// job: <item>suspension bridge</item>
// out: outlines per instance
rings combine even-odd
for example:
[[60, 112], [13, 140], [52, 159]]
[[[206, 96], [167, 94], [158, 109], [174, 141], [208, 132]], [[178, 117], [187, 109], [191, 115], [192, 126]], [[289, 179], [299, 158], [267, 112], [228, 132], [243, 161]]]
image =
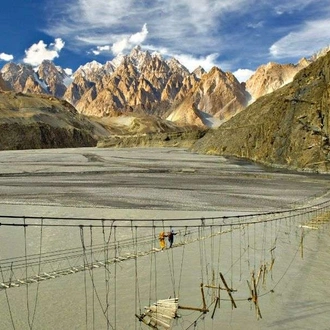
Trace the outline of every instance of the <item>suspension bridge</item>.
[[[224, 217], [165, 219], [121, 219], [34, 217], [30, 216], [0, 216], [0, 238], [14, 236], [15, 246], [7, 251], [2, 250], [0, 256], [0, 293], [2, 310], [1, 315], [12, 329], [38, 329], [45, 321], [38, 321], [38, 310], [43, 291], [47, 291], [47, 282], [56, 287], [58, 281], [61, 288], [67, 283], [78, 285], [84, 306], [79, 311], [75, 310], [74, 315], [79, 315], [80, 328], [91, 329], [191, 329], [205, 327], [205, 322], [210, 322], [216, 329], [216, 321], [222, 317], [221, 310], [232, 310], [233, 316], [242, 303], [249, 305], [256, 320], [264, 319], [262, 299], [274, 293], [290, 272], [290, 267], [299, 259], [303, 260], [305, 251], [310, 249], [308, 238], [316, 232], [320, 234], [329, 228], [330, 210], [330, 200], [321, 203], [287, 210]], [[175, 230], [174, 243], [170, 249], [168, 242], [164, 250], [160, 244], [159, 233], [166, 233]], [[24, 312], [15, 310], [18, 296], [25, 301]], [[63, 314], [70, 318], [68, 310], [73, 306], [66, 306]], [[19, 313], [24, 315], [24, 320], [17, 321]]]

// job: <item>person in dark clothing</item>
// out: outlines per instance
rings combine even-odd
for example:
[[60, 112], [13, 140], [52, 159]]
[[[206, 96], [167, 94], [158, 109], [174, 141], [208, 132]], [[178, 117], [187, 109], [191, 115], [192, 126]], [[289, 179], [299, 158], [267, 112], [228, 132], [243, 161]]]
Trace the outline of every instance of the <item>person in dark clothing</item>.
[[176, 233], [175, 233], [173, 229], [166, 235], [168, 236], [169, 246], [171, 248], [173, 244], [174, 240], [174, 235], [178, 234]]

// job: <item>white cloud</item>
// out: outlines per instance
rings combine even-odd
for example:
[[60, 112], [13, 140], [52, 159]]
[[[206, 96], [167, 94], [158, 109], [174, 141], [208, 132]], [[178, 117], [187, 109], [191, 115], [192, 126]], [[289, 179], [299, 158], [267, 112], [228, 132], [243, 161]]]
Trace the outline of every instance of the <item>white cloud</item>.
[[[211, 54], [225, 54], [228, 62], [228, 69], [245, 67], [246, 60], [253, 67], [258, 63], [269, 59], [269, 43], [280, 35], [291, 31], [307, 19], [311, 20], [315, 17], [330, 17], [330, 11], [329, 0], [279, 0], [275, 1], [257, 0], [145, 0], [141, 1], [131, 0], [71, 0], [63, 2], [47, 0], [49, 6], [50, 18], [46, 32], [55, 37], [59, 36], [67, 41], [67, 46], [78, 53], [92, 50], [93, 55], [126, 53], [137, 44], [143, 45], [147, 40], [158, 48], [167, 48], [172, 54], [192, 54], [191, 58], [185, 60], [193, 66], [192, 60], [204, 59]], [[283, 53], [282, 42], [275, 43], [271, 51], [272, 55]], [[285, 21], [280, 15], [286, 13]], [[311, 45], [312, 41], [307, 41], [307, 45]], [[330, 43], [325, 39], [324, 44]], [[264, 33], [257, 33], [262, 29]], [[308, 53], [314, 52], [309, 49]]]
[[125, 37], [125, 38], [116, 42], [112, 45], [111, 49], [113, 53], [113, 54], [117, 55], [121, 53], [125, 50], [128, 50], [130, 47], [129, 38]]
[[321, 20], [306, 22], [300, 30], [290, 33], [282, 38], [272, 45], [269, 49], [270, 55], [276, 58], [283, 58], [298, 57], [311, 56], [315, 52], [326, 46], [326, 45], [330, 43], [330, 19]]
[[128, 51], [135, 47], [135, 46], [140, 45], [146, 40], [148, 33], [147, 24], [145, 23], [142, 28], [141, 31], [131, 35], [123, 35], [119, 36], [117, 40], [111, 45], [113, 46], [108, 45], [98, 46], [94, 49], [92, 51], [95, 55], [99, 55], [104, 52], [107, 53], [111, 51], [114, 55], [117, 55], [126, 51]]
[[219, 54], [218, 53], [214, 53], [206, 56], [195, 57], [191, 55], [187, 54], [179, 54], [172, 56], [174, 57], [181, 63], [191, 72], [200, 66], [204, 68], [208, 72], [212, 67], [217, 66], [219, 66], [216, 60]]
[[235, 77], [236, 77], [239, 82], [246, 82], [255, 72], [255, 71], [248, 69], [239, 69], [234, 72], [233, 73]]
[[133, 45], [138, 45], [143, 43], [147, 37], [148, 33], [147, 25], [146, 22], [143, 26], [141, 31], [130, 36], [128, 42]]
[[[170, 47], [173, 51], [186, 53], [190, 50], [195, 48], [202, 55], [214, 52], [214, 48], [221, 45], [221, 35], [214, 33], [221, 22], [221, 17], [238, 9], [241, 13], [249, 8], [248, 4], [256, 0], [201, 0], [197, 2], [189, 0], [161, 0], [143, 1], [127, 0], [123, 1], [113, 0], [72, 0], [67, 2], [65, 10], [57, 8], [57, 14], [52, 13], [52, 21], [49, 21], [49, 28], [46, 32], [52, 35], [60, 36], [66, 40], [70, 40], [70, 47], [78, 47], [92, 45], [96, 54], [102, 52], [96, 46], [112, 45], [114, 53], [127, 50], [138, 44], [142, 44], [146, 39], [150, 28], [150, 37], [163, 47]], [[55, 8], [60, 5], [55, 1], [50, 4]], [[133, 33], [142, 26], [142, 32]]]
[[[117, 55], [127, 50], [131, 50], [134, 46], [140, 45], [146, 40], [148, 33], [147, 25], [146, 22], [143, 26], [141, 31], [131, 35], [123, 37], [122, 39], [116, 42], [112, 45], [111, 49], [114, 55]], [[99, 51], [101, 47], [99, 47]]]
[[70, 68], [65, 68], [64, 71], [68, 76], [71, 76], [73, 74], [73, 70]]
[[10, 54], [2, 53], [0, 53], [0, 60], [6, 61], [10, 61], [14, 59], [14, 56]]
[[25, 50], [25, 57], [23, 60], [24, 63], [31, 64], [32, 66], [36, 66], [42, 63], [43, 60], [54, 60], [54, 59], [59, 57], [59, 52], [61, 51], [65, 44], [62, 39], [58, 38], [56, 38], [54, 43], [48, 44], [50, 45], [45, 44], [43, 40], [41, 40], [37, 43], [32, 45], [29, 49]]

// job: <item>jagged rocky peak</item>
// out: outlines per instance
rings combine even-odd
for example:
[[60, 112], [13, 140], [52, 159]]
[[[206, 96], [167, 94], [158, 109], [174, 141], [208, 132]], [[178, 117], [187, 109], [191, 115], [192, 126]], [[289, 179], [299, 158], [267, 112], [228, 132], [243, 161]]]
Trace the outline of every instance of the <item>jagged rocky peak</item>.
[[74, 79], [77, 76], [81, 76], [86, 78], [89, 79], [89, 77], [94, 76], [94, 75], [99, 73], [102, 70], [103, 66], [102, 64], [94, 60], [90, 62], [89, 62], [84, 65], [79, 66], [77, 70], [76, 70], [73, 75]]
[[136, 68], [140, 70], [141, 68], [145, 63], [146, 62], [150, 61], [152, 58], [151, 54], [147, 51], [143, 51], [140, 46], [135, 46], [127, 57]]
[[36, 72], [37, 74], [36, 80], [40, 83], [43, 88], [53, 95], [60, 98], [64, 95], [67, 87], [67, 83], [69, 79], [68, 75], [65, 73], [63, 69], [57, 66], [52, 62], [48, 60], [44, 60], [38, 68]]
[[175, 72], [179, 73], [183, 76], [189, 75], [190, 74], [189, 70], [176, 59], [175, 58], [171, 58], [171, 59], [167, 61], [167, 63], [172, 72]]
[[192, 73], [196, 78], [201, 79], [202, 77], [206, 72], [202, 66], [198, 66]]
[[[3, 79], [9, 87], [17, 92], [25, 92], [25, 88], [27, 80], [34, 79], [35, 73], [32, 66], [31, 65], [23, 64], [16, 64], [12, 62], [5, 64], [1, 71]], [[39, 93], [45, 91], [40, 91], [40, 88], [34, 91]]]
[[[204, 74], [199, 81], [193, 74], [188, 77], [194, 77], [195, 81], [187, 92], [185, 96], [178, 95], [176, 99], [176, 103], [167, 119], [180, 123], [194, 125], [202, 125], [212, 127], [216, 127], [229, 119], [237, 113], [244, 109], [247, 103], [248, 96], [243, 86], [238, 81], [232, 73], [225, 72], [214, 66], [209, 72]], [[186, 84], [190, 81], [186, 80]]]

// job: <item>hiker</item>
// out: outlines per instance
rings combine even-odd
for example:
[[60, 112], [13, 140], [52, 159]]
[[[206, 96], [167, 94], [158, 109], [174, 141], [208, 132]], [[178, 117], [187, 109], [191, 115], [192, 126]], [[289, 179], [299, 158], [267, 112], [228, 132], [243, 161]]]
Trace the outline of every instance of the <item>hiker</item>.
[[168, 235], [168, 240], [170, 245], [169, 247], [171, 248], [173, 244], [174, 240], [174, 235], [178, 234], [176, 233], [175, 233], [173, 229], [168, 233], [167, 237]]
[[162, 250], [164, 250], [166, 246], [165, 237], [167, 237], [167, 236], [163, 230], [162, 232], [160, 232], [159, 236], [160, 246]]

